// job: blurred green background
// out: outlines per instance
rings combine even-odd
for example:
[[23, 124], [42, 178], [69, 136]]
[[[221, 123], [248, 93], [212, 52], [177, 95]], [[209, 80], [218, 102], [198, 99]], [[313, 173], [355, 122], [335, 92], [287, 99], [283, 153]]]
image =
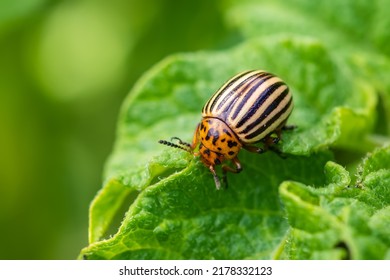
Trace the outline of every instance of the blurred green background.
[[0, 0], [0, 226], [0, 259], [74, 259], [87, 243], [88, 211], [89, 203], [101, 186], [101, 179], [104, 163], [111, 150], [115, 136], [116, 120], [122, 101], [140, 75], [152, 65], [170, 53], [225, 47], [240, 39], [224, 24], [221, 14], [224, 3], [219, 1], [131, 0], [96, 1]]

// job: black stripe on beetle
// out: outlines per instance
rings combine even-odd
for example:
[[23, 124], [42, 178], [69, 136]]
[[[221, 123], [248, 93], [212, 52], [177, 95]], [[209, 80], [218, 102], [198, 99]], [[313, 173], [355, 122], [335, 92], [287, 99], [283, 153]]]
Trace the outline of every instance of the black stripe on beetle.
[[[262, 104], [270, 98], [272, 98], [271, 96], [280, 86], [285, 85], [282, 81], [277, 83], [273, 84], [264, 90], [260, 95], [256, 102], [252, 104], [250, 108], [241, 119], [238, 123], [236, 127], [236, 128], [240, 128], [243, 125], [253, 116], [257, 113]], [[237, 113], [238, 114], [241, 109], [240, 107]], [[261, 111], [261, 115], [265, 114]]]
[[[218, 95], [216, 96], [215, 97], [211, 105], [209, 102], [213, 99], [210, 99], [210, 101], [206, 103], [206, 109], [212, 111], [216, 104], [218, 104], [218, 108], [216, 109], [220, 109], [226, 102], [229, 98], [229, 97], [233, 95], [235, 91], [237, 91], [246, 81], [251, 80], [252, 76], [249, 77], [243, 81], [239, 84], [233, 89], [226, 94], [225, 94], [226, 88], [228, 88], [232, 86], [235, 82], [250, 72], [251, 71], [247, 71], [240, 74], [235, 77], [227, 82], [227, 85], [222, 86], [218, 91], [219, 91]], [[225, 95], [223, 100], [219, 100], [219, 97], [223, 95], [224, 93]]]
[[258, 135], [262, 133], [272, 124], [276, 121], [279, 121], [280, 124], [282, 124], [282, 120], [281, 122], [280, 117], [282, 115], [291, 107], [292, 103], [292, 99], [290, 99], [287, 105], [280, 111], [270, 120], [263, 126], [260, 127], [260, 128], [253, 132], [245, 136], [246, 139], [251, 139]]
[[[252, 71], [248, 71], [240, 74], [230, 80], [223, 86], [217, 91], [216, 95], [211, 98], [206, 104], [205, 109], [206, 107], [206, 111], [211, 111], [215, 108], [216, 110], [220, 110], [231, 97], [238, 92], [242, 92], [242, 87], [256, 79], [256, 74], [249, 76], [233, 88], [231, 88], [236, 81], [243, 77], [247, 74], [251, 72]], [[213, 100], [212, 104], [209, 104], [211, 100]], [[220, 98], [223, 96], [222, 100]]]
[[[244, 106], [248, 101], [251, 96], [252, 98], [252, 96], [264, 82], [273, 77], [274, 76], [269, 75], [261, 79], [258, 80], [256, 84], [255, 83], [242, 99], [240, 103], [237, 107], [235, 111], [232, 113], [231, 117], [232, 119], [236, 119], [238, 115]], [[263, 93], [262, 94], [263, 96]], [[264, 97], [263, 98], [264, 100]]]
[[[261, 113], [259, 118], [258, 118], [254, 121], [246, 126], [245, 129], [241, 130], [240, 133], [241, 134], [245, 134], [251, 131], [251, 130], [262, 122], [274, 111], [287, 95], [289, 91], [287, 87], [280, 95], [275, 98], [274, 99], [270, 105]], [[290, 104], [287, 104], [287, 108], [289, 105]], [[244, 123], [241, 125], [242, 126]]]

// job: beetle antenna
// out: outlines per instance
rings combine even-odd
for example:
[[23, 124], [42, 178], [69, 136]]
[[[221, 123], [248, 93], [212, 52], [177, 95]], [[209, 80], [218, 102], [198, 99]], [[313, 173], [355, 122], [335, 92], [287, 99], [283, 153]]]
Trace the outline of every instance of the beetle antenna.
[[[171, 147], [181, 149], [185, 151], [190, 152], [190, 150], [184, 147], [174, 143], [164, 140], [159, 140], [158, 143]], [[183, 142], [183, 144], [181, 143], [179, 143], [183, 145], [188, 144]]]
[[179, 145], [183, 145], [189, 147], [190, 149], [191, 145], [191, 144], [188, 143], [181, 140], [180, 138], [176, 137], [171, 137], [171, 141], [176, 140], [178, 140], [179, 144]]

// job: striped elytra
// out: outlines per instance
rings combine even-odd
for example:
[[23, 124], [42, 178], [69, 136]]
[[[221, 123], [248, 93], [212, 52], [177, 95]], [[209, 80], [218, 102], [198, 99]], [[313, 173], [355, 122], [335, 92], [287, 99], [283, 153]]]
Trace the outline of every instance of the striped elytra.
[[292, 111], [293, 106], [291, 93], [287, 85], [279, 77], [264, 71], [258, 70], [243, 72], [235, 76], [225, 83], [209, 100], [204, 106], [202, 112], [203, 118], [208, 117], [217, 118], [225, 122], [234, 132], [243, 144], [257, 143], [284, 124]]
[[[202, 119], [195, 131], [192, 143], [185, 142], [176, 137], [171, 138], [178, 140], [177, 144], [163, 140], [158, 141], [162, 144], [185, 150], [195, 155], [199, 155], [201, 160], [213, 175], [217, 190], [221, 185], [214, 166], [222, 164], [223, 178], [226, 187], [227, 185], [226, 172], [239, 173], [242, 169], [241, 164], [237, 156], [241, 148], [257, 153], [262, 153], [269, 149], [281, 153], [274, 146], [280, 139], [282, 130], [294, 128], [293, 126], [286, 126], [287, 120], [293, 109], [292, 95], [286, 83], [276, 76], [263, 70], [253, 70], [240, 73], [229, 80], [218, 89], [204, 105], [202, 111]], [[233, 163], [233, 167], [223, 163], [228, 160]], [[259, 147], [252, 144], [263, 142], [263, 146]]]

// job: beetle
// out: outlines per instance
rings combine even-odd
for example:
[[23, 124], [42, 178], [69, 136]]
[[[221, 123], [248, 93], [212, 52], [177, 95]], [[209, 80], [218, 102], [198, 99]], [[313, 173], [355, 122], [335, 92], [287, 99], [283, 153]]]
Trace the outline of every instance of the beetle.
[[[172, 147], [182, 149], [201, 158], [202, 163], [213, 173], [216, 188], [220, 189], [221, 183], [215, 169], [216, 165], [222, 165], [223, 180], [227, 188], [227, 172], [238, 173], [242, 171], [242, 166], [237, 156], [241, 148], [256, 153], [262, 153], [269, 149], [281, 154], [273, 145], [280, 141], [282, 130], [292, 129], [296, 126], [287, 126], [286, 123], [293, 109], [293, 98], [288, 86], [279, 77], [263, 70], [250, 70], [239, 73], [230, 79], [218, 89], [204, 105], [202, 111], [202, 118], [195, 130], [192, 143], [187, 143], [176, 137], [171, 137], [171, 142], [160, 139], [159, 143]], [[232, 161], [234, 168], [224, 163], [225, 161]], [[263, 148], [253, 145], [263, 141]], [[177, 140], [177, 144], [172, 141]]]

